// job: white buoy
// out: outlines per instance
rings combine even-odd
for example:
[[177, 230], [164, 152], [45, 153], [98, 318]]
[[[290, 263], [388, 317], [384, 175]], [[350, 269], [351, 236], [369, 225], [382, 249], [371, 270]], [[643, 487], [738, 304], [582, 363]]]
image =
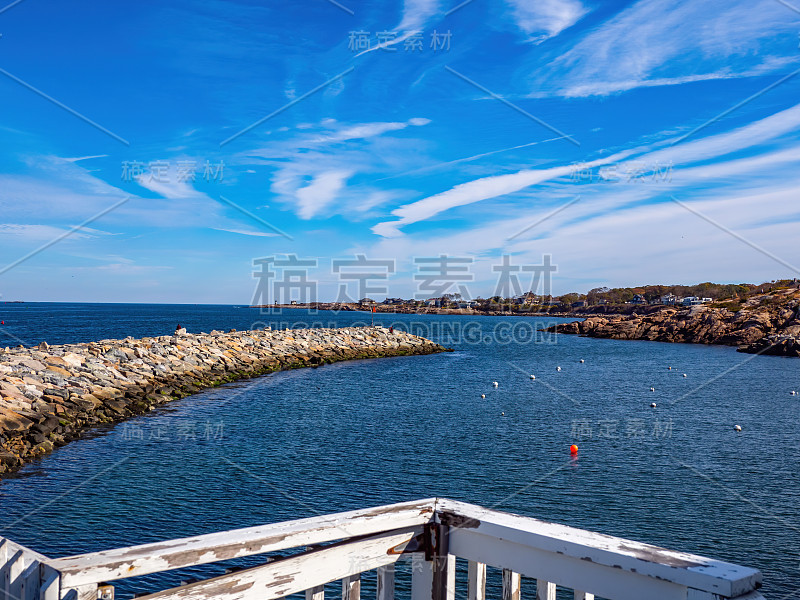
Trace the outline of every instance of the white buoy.
[[742, 427], [739, 425], [735, 425], [734, 428], [735, 431], [740, 432], [742, 431]]
[[486, 395], [485, 394], [481, 394], [481, 398], [484, 399], [486, 398]]
[[531, 374], [530, 377], [531, 380], [535, 380], [536, 379], [535, 375]]
[[493, 385], [495, 388], [499, 387], [499, 384], [496, 380], [495, 382], [494, 380]]
[[672, 370], [672, 367], [670, 366], [669, 365], [668, 370]]
[[798, 395], [797, 394], [797, 392], [795, 391], [791, 391], [791, 395], [794, 396]]
[[684, 373], [683, 376], [685, 379], [687, 376], [687, 374]]
[[584, 359], [580, 359], [580, 363], [584, 363], [585, 362]]
[[654, 402], [653, 401], [650, 405], [651, 408], [656, 408], [657, 406], [658, 405]]
[[561, 372], [559, 371], [561, 371], [561, 367], [559, 366], [557, 366], [557, 371]]
[[503, 412], [501, 412], [501, 416], [504, 416], [506, 414]]
[[654, 386], [653, 388], [652, 386], [650, 389], [651, 392], [654, 392], [655, 390]]

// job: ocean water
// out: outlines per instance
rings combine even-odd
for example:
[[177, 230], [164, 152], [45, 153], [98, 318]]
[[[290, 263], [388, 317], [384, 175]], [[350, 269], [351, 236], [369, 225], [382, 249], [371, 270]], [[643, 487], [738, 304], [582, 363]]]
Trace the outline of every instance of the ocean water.
[[[351, 362], [280, 373], [203, 392], [124, 423], [100, 429], [28, 466], [17, 476], [0, 481], [0, 534], [50, 556], [61, 556], [433, 496], [443, 496], [755, 567], [763, 571], [766, 597], [786, 600], [800, 596], [800, 398], [789, 393], [800, 388], [800, 360], [739, 354], [733, 348], [543, 335], [535, 331], [559, 319], [341, 313], [288, 310], [269, 315], [247, 307], [171, 305], [2, 304], [0, 311], [2, 345], [57, 343], [168, 334], [180, 323], [192, 332], [260, 326], [381, 324], [410, 329], [456, 349], [454, 353]], [[218, 565], [117, 582], [118, 597], [124, 598], [222, 572]], [[492, 572], [489, 591], [497, 593], [500, 576]], [[569, 445], [581, 446], [577, 458], [570, 457]], [[400, 598], [408, 586], [400, 576]]]

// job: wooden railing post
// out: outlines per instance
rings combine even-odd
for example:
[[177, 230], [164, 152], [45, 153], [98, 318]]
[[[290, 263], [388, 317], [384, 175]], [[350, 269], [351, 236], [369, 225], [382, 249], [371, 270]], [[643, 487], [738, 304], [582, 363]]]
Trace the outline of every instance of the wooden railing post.
[[521, 600], [521, 575], [508, 569], [503, 569], [502, 574], [502, 600]]
[[306, 590], [305, 594], [306, 600], [324, 600], [324, 586], [320, 585], [321, 586], [316, 586], [310, 589]]
[[394, 600], [395, 590], [395, 564], [391, 564], [377, 568], [377, 588], [376, 592], [377, 600]]
[[486, 564], [473, 561], [468, 561], [468, 600], [486, 600]]
[[584, 591], [574, 590], [574, 600], [594, 600], [594, 594], [589, 593]]
[[60, 596], [60, 573], [48, 565], [42, 564], [40, 566], [40, 576], [41, 582], [39, 600], [59, 600]]
[[60, 588], [60, 573], [46, 563], [46, 557], [3, 538], [0, 538], [0, 600], [59, 600]]
[[545, 580], [537, 579], [537, 591], [536, 600], [556, 600], [556, 584], [549, 582]]
[[412, 564], [412, 600], [455, 600], [455, 557], [448, 553], [448, 527], [438, 524], [430, 524], [425, 527], [424, 534], [424, 552], [413, 553]]
[[361, 575], [359, 574], [347, 577], [342, 580], [342, 600], [360, 600], [360, 595]]
[[2, 585], [3, 593], [3, 600], [19, 600], [22, 596], [22, 575], [25, 568], [25, 558], [23, 552], [13, 547], [8, 547], [6, 561], [3, 570], [3, 581]]

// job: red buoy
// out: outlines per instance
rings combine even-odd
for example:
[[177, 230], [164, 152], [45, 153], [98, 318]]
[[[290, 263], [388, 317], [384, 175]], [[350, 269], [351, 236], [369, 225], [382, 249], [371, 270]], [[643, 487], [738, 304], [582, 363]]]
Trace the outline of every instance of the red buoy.
[[573, 455], [578, 453], [578, 446], [574, 444], [570, 446], [570, 453], [573, 454]]

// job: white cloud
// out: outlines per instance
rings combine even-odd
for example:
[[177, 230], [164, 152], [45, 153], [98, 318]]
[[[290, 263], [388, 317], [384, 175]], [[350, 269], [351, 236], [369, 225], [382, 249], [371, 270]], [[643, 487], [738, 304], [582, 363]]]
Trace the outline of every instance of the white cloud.
[[[72, 228], [68, 227], [59, 227], [47, 225], [42, 225], [5, 223], [0, 225], [0, 236], [7, 236], [26, 241], [48, 242], [60, 237], [67, 233]], [[92, 237], [92, 232], [88, 231], [79, 230], [68, 236], [77, 239], [86, 239]]]
[[86, 156], [71, 158], [64, 158], [65, 161], [73, 163], [85, 160], [100, 158], [104, 158], [109, 155], [103, 154], [101, 155], [94, 155]]
[[[790, 62], [795, 62], [794, 45], [781, 44], [781, 34], [796, 36], [796, 24], [787, 8], [774, 0], [708, 0], [677, 3], [672, 0], [640, 0], [588, 34], [544, 69], [537, 67], [532, 76], [534, 96], [558, 94], [568, 96], [605, 95], [644, 86], [672, 85], [702, 80], [749, 76], [777, 71]], [[793, 55], [784, 55], [790, 46]]]
[[[307, 141], [320, 144], [327, 143], [333, 143], [358, 139], [367, 139], [379, 136], [389, 132], [402, 130], [410, 126], [423, 126], [429, 124], [431, 121], [425, 118], [412, 118], [405, 122], [371, 122], [352, 125], [343, 125], [338, 129], [329, 134], [328, 133], [317, 136], [310, 137]], [[332, 129], [337, 123], [329, 119], [325, 119], [322, 124]]]
[[[583, 163], [585, 167], [590, 168], [617, 163], [622, 173], [637, 163], [651, 165], [685, 165], [722, 156], [755, 146], [796, 130], [800, 125], [800, 104], [732, 131], [703, 138], [693, 139], [674, 146], [651, 151], [651, 147], [641, 147], [623, 151], [607, 157]], [[404, 226], [428, 219], [450, 209], [510, 194], [538, 184], [568, 175], [573, 172], [574, 166], [565, 165], [546, 169], [526, 170], [511, 174], [486, 177], [464, 183], [445, 191], [398, 208], [391, 212], [400, 220], [379, 223], [373, 227], [372, 232], [384, 237], [394, 237], [402, 235], [400, 229]], [[761, 164], [787, 162], [792, 160], [791, 156], [773, 156]], [[628, 157], [636, 157], [631, 161], [625, 162]]]
[[573, 25], [587, 13], [588, 9], [578, 0], [507, 0], [513, 8], [513, 16], [518, 27], [530, 37], [532, 41], [540, 42], [557, 35], [562, 31]]
[[246, 166], [260, 165], [274, 168], [270, 191], [277, 196], [277, 200], [305, 220], [335, 214], [343, 215], [354, 222], [373, 217], [372, 210], [392, 200], [407, 199], [410, 193], [379, 189], [373, 182], [350, 185], [344, 193], [348, 179], [356, 175], [390, 170], [395, 171], [409, 161], [420, 161], [421, 141], [410, 136], [393, 136], [388, 134], [414, 127], [421, 127], [430, 123], [429, 118], [413, 117], [406, 121], [384, 122], [346, 123], [327, 118], [314, 127], [314, 131], [302, 131], [290, 138], [237, 154], [231, 160], [231, 164]]
[[198, 192], [186, 181], [178, 181], [175, 173], [172, 173], [163, 180], [151, 178], [150, 174], [145, 174], [135, 177], [135, 181], [141, 186], [167, 199], [185, 199], [193, 196], [197, 196]]
[[349, 171], [328, 171], [315, 176], [310, 184], [297, 190], [296, 195], [298, 203], [298, 217], [307, 220], [313, 218], [325, 209], [337, 196], [342, 189], [346, 180], [353, 174]]
[[389, 41], [380, 44], [376, 44], [356, 55], [356, 57], [381, 49], [403, 43], [407, 39], [416, 31], [422, 30], [424, 26], [429, 20], [440, 12], [440, 4], [439, 0], [405, 0], [403, 15], [400, 23], [391, 30], [400, 33], [397, 37]]
[[[384, 237], [394, 237], [400, 235], [400, 227], [428, 219], [450, 209], [513, 193], [543, 182], [568, 175], [574, 170], [571, 164], [547, 169], [530, 169], [511, 174], [485, 177], [458, 185], [446, 191], [395, 209], [392, 214], [401, 218], [396, 221], [380, 223], [373, 227], [373, 232]], [[625, 158], [634, 151], [627, 151], [587, 163], [587, 168], [616, 162]]]
[[237, 234], [249, 236], [262, 237], [276, 237], [280, 234], [245, 229], [241, 229], [223, 228], [215, 227], [211, 229], [214, 229], [220, 231]]
[[[595, 285], [587, 282], [587, 275], [598, 284], [630, 285], [661, 281], [673, 283], [696, 283], [700, 281], [743, 281], [796, 275], [777, 262], [669, 200], [652, 201], [660, 195], [660, 188], [639, 183], [627, 185], [604, 183], [581, 195], [582, 199], [520, 236], [508, 239], [553, 212], [551, 208], [536, 208], [536, 202], [523, 203], [510, 215], [454, 232], [443, 231], [383, 239], [362, 251], [370, 255], [395, 257], [400, 263], [409, 263], [414, 256], [434, 256], [444, 253], [454, 256], [472, 256], [476, 260], [471, 270], [479, 283], [469, 288], [473, 295], [490, 293], [497, 275], [490, 270], [500, 253], [513, 254], [515, 264], [540, 264], [544, 253], [551, 254], [559, 270], [554, 279], [555, 293], [589, 289]], [[794, 200], [799, 180], [795, 177], [780, 182], [768, 181], [759, 189], [737, 194], [736, 187], [711, 188], [706, 197], [683, 199], [692, 207], [794, 265], [800, 265], [800, 247], [794, 242], [800, 216]]]

